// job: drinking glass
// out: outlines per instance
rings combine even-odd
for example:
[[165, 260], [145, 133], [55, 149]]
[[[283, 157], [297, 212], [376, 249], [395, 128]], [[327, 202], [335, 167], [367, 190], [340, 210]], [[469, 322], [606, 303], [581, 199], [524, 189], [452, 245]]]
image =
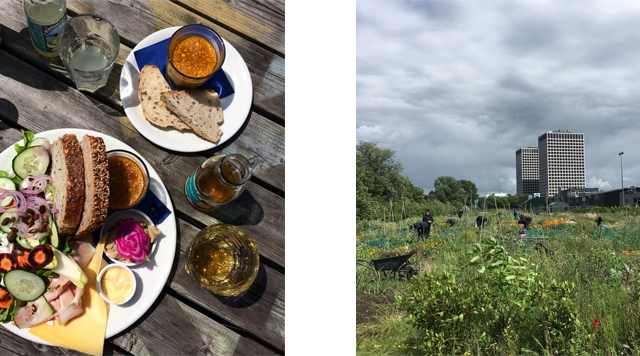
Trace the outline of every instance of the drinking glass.
[[187, 262], [186, 267], [187, 273], [193, 274], [200, 285], [214, 294], [222, 296], [236, 296], [247, 290], [255, 280], [259, 267], [259, 254], [253, 241], [244, 231], [233, 225], [221, 224], [207, 227], [197, 234], [186, 253]]
[[100, 16], [92, 14], [83, 14], [68, 20], [59, 33], [58, 38], [58, 52], [67, 71], [79, 90], [93, 92], [106, 85], [111, 70], [119, 52], [119, 36], [114, 26], [107, 20]]

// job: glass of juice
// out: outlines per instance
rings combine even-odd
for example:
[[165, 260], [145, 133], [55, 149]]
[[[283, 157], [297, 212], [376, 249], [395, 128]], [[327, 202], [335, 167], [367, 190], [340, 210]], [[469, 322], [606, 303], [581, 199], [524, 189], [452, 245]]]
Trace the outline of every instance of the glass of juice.
[[234, 200], [241, 195], [252, 174], [252, 167], [249, 161], [241, 154], [230, 154], [226, 155], [217, 155], [208, 159], [189, 176], [185, 184], [185, 193], [190, 203], [196, 208], [204, 211], [213, 210]]
[[186, 267], [187, 273], [192, 274], [201, 286], [213, 293], [222, 296], [237, 296], [247, 290], [255, 280], [259, 267], [259, 254], [253, 241], [245, 232], [236, 226], [225, 224], [220, 224], [207, 227], [198, 233], [192, 242], [186, 253]]
[[68, 20], [58, 34], [58, 52], [71, 78], [79, 90], [93, 92], [106, 85], [108, 78], [119, 52], [119, 36], [114, 26], [107, 20], [101, 16], [90, 14], [83, 14]]
[[168, 78], [176, 87], [183, 88], [195, 88], [200, 86], [212, 77], [222, 66], [224, 62], [226, 54], [225, 46], [221, 37], [211, 28], [199, 24], [197, 25], [187, 25], [177, 30], [172, 36], [168, 44], [167, 59], [167, 74]]

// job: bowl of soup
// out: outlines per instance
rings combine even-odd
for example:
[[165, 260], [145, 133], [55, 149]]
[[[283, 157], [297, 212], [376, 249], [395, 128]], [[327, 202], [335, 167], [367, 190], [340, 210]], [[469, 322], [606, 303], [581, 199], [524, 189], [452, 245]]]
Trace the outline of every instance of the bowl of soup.
[[168, 43], [167, 60], [167, 75], [170, 81], [176, 86], [182, 88], [195, 88], [200, 86], [212, 77], [222, 66], [226, 56], [226, 52], [224, 42], [220, 36], [212, 29], [206, 26], [198, 24], [199, 25], [188, 25], [179, 29], [173, 34]]
[[145, 164], [137, 155], [125, 150], [113, 150], [107, 152], [107, 159], [109, 170], [109, 209], [116, 210], [121, 210], [130, 208], [141, 202], [148, 190], [150, 181], [148, 170]]

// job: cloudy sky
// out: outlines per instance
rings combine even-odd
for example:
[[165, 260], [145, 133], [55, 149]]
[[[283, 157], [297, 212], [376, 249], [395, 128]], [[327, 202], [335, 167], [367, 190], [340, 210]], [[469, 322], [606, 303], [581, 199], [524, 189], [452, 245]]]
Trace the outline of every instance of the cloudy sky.
[[419, 1], [357, 0], [356, 11], [357, 108], [356, 141], [375, 141], [380, 147], [393, 149], [404, 167], [403, 173], [428, 193], [439, 175], [475, 181], [481, 196], [486, 192], [516, 193], [515, 151], [520, 147], [537, 146], [537, 137], [545, 132], [559, 129], [585, 133], [586, 185], [607, 190], [620, 187], [620, 150], [625, 152], [623, 157], [625, 186], [640, 184], [640, 1]]

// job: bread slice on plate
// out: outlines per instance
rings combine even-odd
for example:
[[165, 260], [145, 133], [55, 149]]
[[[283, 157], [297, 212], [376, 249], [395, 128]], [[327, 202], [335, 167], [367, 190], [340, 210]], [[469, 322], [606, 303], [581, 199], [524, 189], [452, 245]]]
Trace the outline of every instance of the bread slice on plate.
[[80, 143], [84, 164], [85, 197], [84, 206], [78, 227], [74, 237], [81, 238], [87, 234], [92, 232], [103, 224], [107, 216], [109, 201], [109, 172], [107, 159], [106, 146], [102, 138], [93, 136], [85, 135]]
[[223, 133], [220, 129], [220, 124], [223, 120], [223, 113], [220, 100], [218, 94], [213, 90], [184, 90], [163, 92], [160, 96], [166, 107], [174, 113], [198, 135], [207, 140], [213, 142], [217, 142]]
[[61, 236], [66, 236], [73, 235], [76, 231], [79, 222], [85, 199], [85, 178], [83, 158], [79, 142], [74, 134], [66, 134], [55, 141], [51, 147], [51, 174], [55, 191], [55, 195], [54, 202], [58, 210], [55, 221]]
[[166, 108], [160, 97], [161, 92], [171, 91], [171, 89], [157, 66], [153, 65], [146, 65], [141, 69], [138, 85], [138, 95], [143, 113], [144, 117], [151, 123], [160, 127], [171, 127], [180, 130], [187, 130], [190, 128], [184, 123], [174, 114]]

